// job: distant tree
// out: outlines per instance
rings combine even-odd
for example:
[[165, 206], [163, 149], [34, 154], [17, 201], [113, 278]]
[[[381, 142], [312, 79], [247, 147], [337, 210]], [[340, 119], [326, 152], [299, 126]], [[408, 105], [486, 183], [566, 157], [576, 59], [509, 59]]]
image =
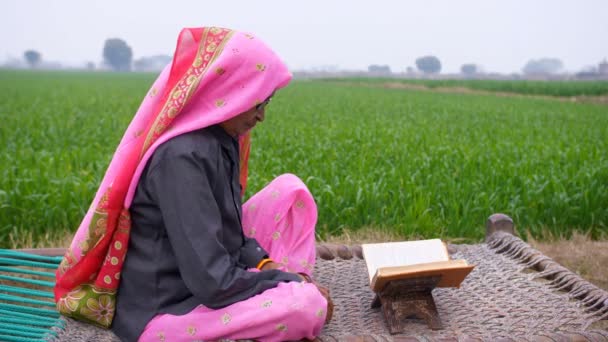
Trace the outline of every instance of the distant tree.
[[129, 71], [131, 68], [132, 54], [132, 50], [123, 39], [116, 38], [106, 39], [103, 50], [103, 57], [106, 64], [116, 71]]
[[86, 69], [89, 70], [94, 70], [95, 68], [95, 63], [94, 63], [90, 61], [86, 63]]
[[387, 65], [377, 65], [373, 64], [368, 66], [368, 71], [369, 73], [380, 74], [390, 74], [391, 72], [391, 70], [389, 66]]
[[418, 69], [423, 72], [427, 74], [435, 73], [439, 73], [441, 69], [441, 63], [439, 59], [437, 57], [433, 56], [425, 56], [423, 57], [417, 58], [415, 62]]
[[478, 73], [479, 72], [478, 67], [476, 64], [463, 64], [461, 67], [461, 73], [467, 76], [471, 76]]
[[416, 71], [415, 70], [413, 67], [409, 66], [406, 69], [406, 73], [408, 74], [412, 74]]
[[41, 55], [38, 51], [32, 50], [28, 50], [24, 52], [24, 58], [26, 61], [30, 66], [32, 68], [36, 67], [40, 62], [41, 60]]
[[524, 74], [531, 75], [549, 75], [558, 73], [563, 68], [563, 64], [561, 60], [554, 58], [542, 58], [537, 60], [529, 60], [522, 70]]

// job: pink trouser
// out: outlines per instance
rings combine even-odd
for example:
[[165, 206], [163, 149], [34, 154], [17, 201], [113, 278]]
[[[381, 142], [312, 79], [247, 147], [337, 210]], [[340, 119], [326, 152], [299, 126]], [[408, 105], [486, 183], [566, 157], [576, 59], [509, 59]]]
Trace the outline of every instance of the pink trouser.
[[[300, 282], [286, 282], [248, 299], [217, 310], [200, 305], [187, 314], [179, 316], [167, 314], [158, 315], [151, 320], [140, 337], [139, 341], [203, 341], [227, 339], [252, 339], [260, 341], [283, 341], [307, 338], [311, 339], [320, 334], [325, 319], [327, 303], [314, 284]], [[243, 205], [243, 228], [246, 236], [255, 238], [266, 250], [274, 261], [280, 263], [284, 271], [311, 273], [315, 262], [315, 234], [314, 230], [317, 218], [316, 206], [310, 192], [299, 178], [289, 173], [278, 177]], [[259, 272], [255, 268], [251, 272]]]

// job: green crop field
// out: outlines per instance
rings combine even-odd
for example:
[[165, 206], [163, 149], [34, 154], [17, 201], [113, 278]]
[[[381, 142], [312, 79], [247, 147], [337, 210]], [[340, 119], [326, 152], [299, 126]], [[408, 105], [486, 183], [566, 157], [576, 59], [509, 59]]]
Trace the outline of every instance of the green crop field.
[[352, 83], [364, 85], [368, 85], [388, 83], [398, 83], [422, 86], [431, 89], [442, 87], [443, 88], [465, 88], [473, 90], [530, 95], [571, 97], [578, 96], [593, 96], [608, 95], [608, 81], [551, 81], [529, 80], [478, 80], [474, 79], [468, 80], [446, 79], [439, 80], [417, 79], [373, 78], [347, 78], [342, 79], [325, 79], [325, 81], [344, 83]]
[[[340, 234], [343, 230], [370, 227], [390, 230], [404, 236], [463, 238], [473, 241], [483, 238], [483, 223], [493, 212], [503, 212], [513, 217], [519, 228], [540, 237], [544, 231], [567, 236], [575, 230], [602, 236], [608, 229], [608, 106], [519, 97], [436, 93], [315, 81], [295, 81], [287, 88], [278, 92], [267, 110], [266, 121], [253, 131], [248, 197], [280, 173], [291, 172], [303, 179], [315, 197], [319, 210], [318, 232], [321, 236]], [[60, 73], [0, 71], [0, 247], [19, 246], [19, 237], [30, 235], [34, 241], [56, 241], [76, 228], [89, 205], [117, 144], [155, 75], [147, 74]]]

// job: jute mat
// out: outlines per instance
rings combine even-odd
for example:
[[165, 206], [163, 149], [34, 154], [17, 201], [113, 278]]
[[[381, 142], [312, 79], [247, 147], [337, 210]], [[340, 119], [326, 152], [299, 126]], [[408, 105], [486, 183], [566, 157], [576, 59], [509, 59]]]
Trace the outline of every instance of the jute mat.
[[[365, 263], [361, 256], [360, 246], [319, 245], [317, 249], [318, 259], [314, 272], [317, 281], [329, 287], [335, 304], [334, 318], [324, 329], [319, 339], [323, 341], [608, 341], [608, 293], [587, 282], [534, 249], [518, 238], [509, 234], [499, 232], [492, 235], [487, 243], [472, 245], [450, 245], [449, 250], [452, 258], [463, 258], [476, 267], [459, 288], [436, 288], [433, 293], [439, 314], [444, 326], [444, 330], [430, 330], [422, 320], [408, 318], [405, 333], [391, 335], [381, 311], [370, 307], [374, 295], [370, 288]], [[120, 341], [112, 332], [71, 320], [66, 318], [66, 328], [59, 333], [59, 341]]]

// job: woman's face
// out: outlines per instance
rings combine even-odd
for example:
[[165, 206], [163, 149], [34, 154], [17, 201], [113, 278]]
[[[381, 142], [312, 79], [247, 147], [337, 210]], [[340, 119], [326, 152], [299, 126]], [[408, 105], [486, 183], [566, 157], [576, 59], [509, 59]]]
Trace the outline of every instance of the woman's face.
[[258, 108], [257, 106], [232, 118], [219, 124], [228, 134], [236, 138], [237, 137], [244, 134], [248, 131], [252, 129], [258, 122], [262, 122], [265, 117], [265, 107]]
[[244, 134], [248, 131], [252, 129], [259, 122], [264, 121], [265, 115], [265, 109], [267, 105], [270, 101], [271, 97], [269, 98], [249, 110], [238, 115], [224, 122], [220, 123], [220, 126], [230, 135], [236, 138], [237, 137]]

